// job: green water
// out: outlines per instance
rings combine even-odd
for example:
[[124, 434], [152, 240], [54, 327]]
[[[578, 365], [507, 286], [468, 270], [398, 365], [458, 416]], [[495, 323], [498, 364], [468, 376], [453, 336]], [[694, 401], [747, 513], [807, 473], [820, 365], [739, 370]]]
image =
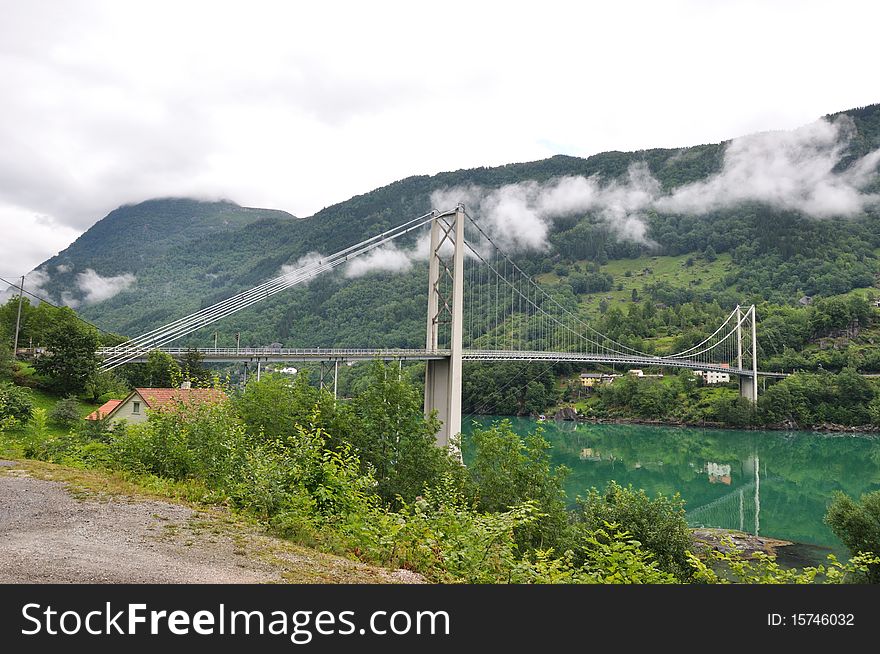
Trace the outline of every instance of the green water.
[[[541, 423], [545, 437], [551, 444], [553, 462], [572, 469], [565, 485], [570, 501], [593, 486], [603, 488], [610, 480], [640, 488], [652, 495], [680, 493], [686, 502], [687, 517], [692, 526], [731, 528], [801, 543], [842, 554], [847, 552], [822, 520], [834, 490], [841, 490], [852, 496], [880, 489], [880, 438], [873, 436], [831, 435], [806, 432], [740, 431], [634, 425], [606, 425], [550, 421]], [[525, 434], [539, 425], [533, 419], [511, 418], [516, 433]], [[462, 452], [467, 463], [472, 424], [466, 427]], [[476, 421], [482, 425], [501, 418], [485, 417]]]

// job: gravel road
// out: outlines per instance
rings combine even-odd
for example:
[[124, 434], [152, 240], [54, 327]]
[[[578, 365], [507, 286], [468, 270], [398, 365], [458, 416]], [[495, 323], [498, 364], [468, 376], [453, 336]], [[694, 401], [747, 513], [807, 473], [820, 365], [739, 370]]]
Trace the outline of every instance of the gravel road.
[[[212, 514], [197, 511], [181, 505], [152, 500], [111, 497], [75, 497], [64, 483], [33, 478], [7, 461], [0, 461], [0, 583], [264, 583], [294, 581], [414, 582], [407, 575], [371, 568], [348, 560], [299, 552], [286, 543], [228, 523]], [[303, 579], [301, 572], [313, 573], [320, 568], [314, 579]]]

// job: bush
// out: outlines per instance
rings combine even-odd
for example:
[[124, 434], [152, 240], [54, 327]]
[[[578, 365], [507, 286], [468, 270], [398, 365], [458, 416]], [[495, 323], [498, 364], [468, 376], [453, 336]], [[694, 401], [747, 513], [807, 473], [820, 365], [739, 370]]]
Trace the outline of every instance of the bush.
[[26, 423], [31, 419], [34, 408], [33, 397], [29, 390], [14, 385], [6, 382], [0, 383], [0, 421], [10, 420], [16, 423]]
[[64, 427], [71, 427], [78, 424], [82, 419], [78, 400], [74, 397], [69, 397], [57, 402], [50, 411], [48, 416], [50, 421]]
[[[825, 522], [829, 525], [836, 536], [843, 542], [853, 555], [865, 554], [880, 555], [880, 491], [863, 494], [858, 502], [838, 490], [834, 495], [825, 517]], [[880, 583], [880, 566], [876, 563], [868, 567], [867, 578], [872, 583]]]
[[517, 542], [524, 548], [536, 548], [545, 549], [557, 547], [564, 538], [568, 523], [568, 516], [565, 505], [566, 497], [563, 485], [569, 470], [563, 466], [552, 468], [549, 453], [550, 446], [539, 429], [523, 438], [514, 432], [509, 421], [505, 420], [484, 429], [476, 429], [473, 435], [474, 458], [468, 469], [475, 486], [478, 507], [483, 511], [494, 512], [506, 511], [525, 502], [533, 502], [538, 513], [535, 519], [517, 528]]
[[[578, 498], [578, 509], [575, 514], [576, 532], [581, 534], [580, 540], [601, 529], [608, 529], [612, 532], [625, 532], [629, 534], [653, 555], [658, 567], [684, 581], [690, 579], [693, 571], [688, 554], [692, 546], [691, 533], [685, 518], [684, 502], [677, 493], [671, 499], [659, 494], [653, 500], [642, 490], [636, 490], [631, 486], [624, 488], [612, 480], [602, 493], [593, 487], [586, 498]], [[576, 546], [581, 547], [576, 539]]]

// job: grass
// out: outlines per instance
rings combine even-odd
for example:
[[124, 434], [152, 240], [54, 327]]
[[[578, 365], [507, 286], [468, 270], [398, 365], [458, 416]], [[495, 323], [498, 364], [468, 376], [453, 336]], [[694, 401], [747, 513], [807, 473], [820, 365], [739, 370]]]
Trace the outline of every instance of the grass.
[[[709, 262], [698, 255], [660, 256], [643, 256], [633, 259], [622, 259], [610, 261], [601, 267], [601, 271], [611, 274], [614, 279], [613, 289], [608, 291], [580, 295], [580, 306], [587, 314], [598, 315], [600, 302], [605, 299], [610, 307], [616, 306], [623, 308], [628, 304], [632, 304], [632, 292], [635, 288], [641, 298], [646, 296], [646, 287], [659, 282], [666, 282], [675, 287], [697, 290], [706, 290], [723, 279], [724, 275], [734, 269], [729, 253], [719, 254], [715, 261]], [[536, 277], [540, 283], [552, 286], [564, 281], [565, 277], [560, 277], [555, 273], [546, 273]], [[587, 262], [582, 260], [574, 265], [586, 269]], [[694, 263], [690, 266], [686, 265], [689, 258]]]

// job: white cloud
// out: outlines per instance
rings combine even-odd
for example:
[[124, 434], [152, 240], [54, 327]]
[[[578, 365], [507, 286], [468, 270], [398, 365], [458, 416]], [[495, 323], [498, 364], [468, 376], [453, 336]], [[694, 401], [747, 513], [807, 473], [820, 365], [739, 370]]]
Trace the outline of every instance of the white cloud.
[[[50, 281], [50, 276], [45, 270], [37, 269], [30, 272], [25, 276], [24, 285], [24, 295], [30, 302], [35, 304], [39, 303], [38, 297], [46, 297], [46, 292], [43, 287]], [[15, 282], [14, 285], [7, 286], [0, 296], [0, 299], [4, 302], [10, 298], [19, 294], [19, 287], [20, 279], [12, 279], [6, 278], [11, 282]]]
[[876, 178], [877, 165], [880, 160], [880, 150], [873, 151], [844, 171], [836, 170], [850, 143], [854, 130], [851, 119], [843, 118], [832, 122], [820, 120], [792, 131], [759, 133], [735, 139], [726, 147], [721, 171], [705, 180], [683, 186], [669, 196], [658, 200], [656, 206], [660, 211], [699, 214], [716, 209], [733, 207], [745, 202], [758, 202], [781, 209], [798, 211], [812, 217], [853, 216], [879, 200], [877, 195], [863, 192], [863, 188]]
[[[99, 275], [95, 270], [88, 268], [85, 272], [76, 274], [76, 285], [83, 295], [83, 302], [87, 304], [94, 304], [111, 298], [134, 285], [138, 279], [133, 274], [127, 273], [121, 275], [106, 277]], [[71, 303], [72, 295], [64, 302], [70, 306], [76, 306]]]
[[545, 183], [527, 182], [489, 190], [472, 186], [438, 191], [432, 195], [432, 204], [441, 209], [463, 201], [502, 248], [545, 249], [550, 225], [555, 218], [575, 213], [592, 213], [622, 239], [649, 245], [645, 212], [650, 209], [665, 213], [702, 214], [748, 202], [761, 203], [781, 209], [796, 210], [812, 218], [851, 217], [880, 202], [880, 196], [863, 190], [877, 179], [880, 148], [853, 162], [845, 171], [837, 169], [848, 149], [855, 130], [851, 120], [845, 117], [832, 122], [820, 120], [793, 131], [762, 133], [734, 139], [726, 146], [721, 170], [707, 179], [679, 187], [670, 194], [663, 194], [659, 183], [643, 162], [632, 163], [624, 179], [607, 181], [597, 177], [563, 177]]
[[406, 271], [410, 269], [414, 260], [420, 257], [420, 253], [416, 250], [409, 251], [400, 249], [394, 243], [377, 248], [351, 261], [346, 267], [345, 276], [351, 278], [360, 277], [370, 272], [383, 271], [397, 273]]

